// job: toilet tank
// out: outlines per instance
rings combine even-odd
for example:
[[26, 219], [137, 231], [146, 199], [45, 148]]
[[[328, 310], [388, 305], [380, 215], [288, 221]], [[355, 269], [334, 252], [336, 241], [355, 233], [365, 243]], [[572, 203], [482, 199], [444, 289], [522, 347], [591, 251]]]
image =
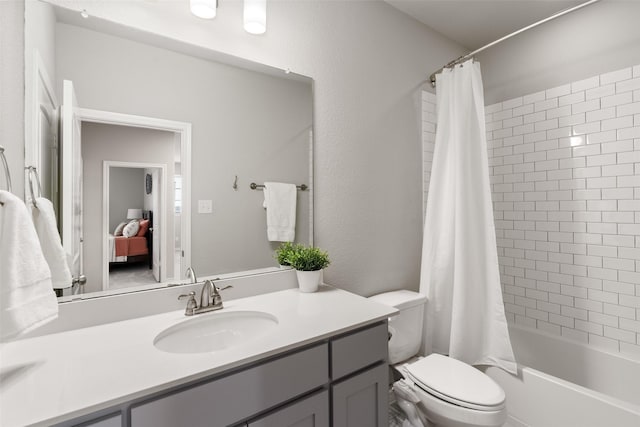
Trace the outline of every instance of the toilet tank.
[[397, 315], [389, 319], [389, 331], [391, 335], [389, 342], [389, 364], [395, 364], [407, 360], [418, 353], [422, 339], [422, 334], [424, 319], [424, 307], [427, 299], [424, 295], [408, 290], [399, 290], [371, 296], [370, 299], [376, 302], [397, 308], [399, 312]]

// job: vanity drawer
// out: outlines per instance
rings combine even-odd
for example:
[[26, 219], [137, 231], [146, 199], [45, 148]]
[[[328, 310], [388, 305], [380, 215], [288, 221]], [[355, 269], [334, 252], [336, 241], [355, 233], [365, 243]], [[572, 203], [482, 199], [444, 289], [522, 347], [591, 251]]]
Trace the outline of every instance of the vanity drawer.
[[54, 424], [53, 427], [123, 427], [123, 413], [114, 413], [112, 412], [107, 415], [97, 416], [97, 413], [92, 414], [80, 417], [70, 421], [66, 421], [58, 424]]
[[388, 358], [388, 327], [386, 322], [364, 330], [331, 341], [332, 380], [335, 380], [379, 361], [386, 361]]
[[77, 427], [122, 427], [122, 416], [123, 415], [119, 414], [114, 416], [110, 416], [102, 419], [98, 421], [92, 421], [76, 426]]
[[323, 385], [327, 383], [329, 378], [328, 359], [328, 344], [323, 344], [217, 379], [131, 408], [131, 427], [173, 427], [177, 426], [204, 427], [226, 426], [242, 420]]

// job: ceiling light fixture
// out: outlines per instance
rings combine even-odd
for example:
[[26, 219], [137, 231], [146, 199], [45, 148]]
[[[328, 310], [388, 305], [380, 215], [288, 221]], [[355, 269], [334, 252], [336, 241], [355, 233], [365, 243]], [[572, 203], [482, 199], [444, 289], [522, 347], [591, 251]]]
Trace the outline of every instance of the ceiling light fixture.
[[266, 0], [244, 0], [244, 28], [248, 33], [257, 35], [266, 33]]
[[216, 17], [217, 7], [217, 0], [190, 0], [190, 9], [192, 13], [196, 16], [200, 18], [207, 19], [212, 19]]

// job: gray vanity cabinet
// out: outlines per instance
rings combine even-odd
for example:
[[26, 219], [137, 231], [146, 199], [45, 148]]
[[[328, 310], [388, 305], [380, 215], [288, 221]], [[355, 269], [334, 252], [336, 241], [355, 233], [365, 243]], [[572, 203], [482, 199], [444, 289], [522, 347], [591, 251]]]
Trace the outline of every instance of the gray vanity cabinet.
[[323, 391], [295, 402], [273, 413], [248, 423], [246, 427], [329, 427], [329, 391]]
[[388, 408], [387, 322], [379, 323], [320, 340], [301, 349], [290, 350], [214, 376], [138, 398], [123, 404], [56, 425], [58, 427], [228, 427], [386, 427]]
[[333, 427], [383, 427], [388, 426], [388, 368], [387, 364], [382, 364], [333, 385], [332, 387]]
[[131, 427], [222, 427], [235, 424], [322, 386], [327, 383], [329, 377], [328, 364], [328, 344], [324, 344], [284, 356], [268, 362], [182, 390], [136, 406], [131, 409]]
[[[388, 366], [386, 362], [388, 353], [388, 325], [384, 323], [331, 341], [332, 368], [332, 410], [333, 427], [388, 427]], [[363, 367], [370, 367], [363, 371]]]

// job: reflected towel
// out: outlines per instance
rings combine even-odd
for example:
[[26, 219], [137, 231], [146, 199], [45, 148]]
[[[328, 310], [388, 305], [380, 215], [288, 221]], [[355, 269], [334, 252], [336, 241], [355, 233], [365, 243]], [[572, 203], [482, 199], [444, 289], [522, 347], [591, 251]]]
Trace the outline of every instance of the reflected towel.
[[49, 268], [42, 252], [36, 231], [24, 202], [11, 193], [0, 190], [0, 200], [3, 204], [0, 208], [0, 340], [7, 340], [30, 331], [56, 318], [58, 313], [58, 306], [56, 296], [52, 288], [51, 275]]
[[295, 185], [291, 184], [271, 182], [265, 182], [264, 194], [265, 196], [264, 207], [266, 208], [267, 228], [268, 241], [293, 242], [295, 237], [296, 213], [297, 190]]
[[72, 278], [67, 261], [67, 256], [62, 246], [60, 236], [58, 230], [53, 204], [48, 199], [40, 197], [36, 199], [37, 209], [30, 205], [34, 225], [39, 239], [43, 254], [50, 268], [53, 288], [58, 289], [69, 288], [72, 284]]

